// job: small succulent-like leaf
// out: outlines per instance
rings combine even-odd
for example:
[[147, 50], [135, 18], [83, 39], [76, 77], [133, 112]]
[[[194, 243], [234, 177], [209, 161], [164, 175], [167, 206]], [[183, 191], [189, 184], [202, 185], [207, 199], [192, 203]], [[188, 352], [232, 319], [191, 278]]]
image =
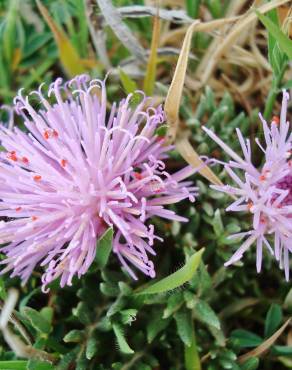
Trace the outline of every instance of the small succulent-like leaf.
[[44, 319], [43, 315], [34, 309], [29, 307], [25, 307], [22, 311], [23, 315], [27, 318], [30, 323], [36, 330], [42, 334], [49, 334], [51, 330], [51, 326], [49, 321], [45, 318]]
[[127, 342], [124, 335], [123, 330], [120, 324], [116, 323], [113, 324], [113, 329], [120, 349], [122, 353], [129, 354], [133, 354], [134, 352], [130, 347]]
[[265, 328], [264, 335], [266, 338], [271, 336], [277, 329], [281, 323], [282, 319], [282, 311], [280, 306], [276, 304], [272, 304], [267, 314], [265, 322]]

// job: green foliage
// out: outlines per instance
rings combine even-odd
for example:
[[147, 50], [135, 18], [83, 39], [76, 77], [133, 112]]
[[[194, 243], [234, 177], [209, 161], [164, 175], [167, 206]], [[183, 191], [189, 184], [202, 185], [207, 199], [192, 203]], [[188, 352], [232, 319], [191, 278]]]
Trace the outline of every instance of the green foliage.
[[103, 268], [106, 266], [110, 253], [111, 253], [113, 236], [113, 229], [109, 228], [101, 237], [97, 242], [95, 262], [96, 262], [99, 268]]

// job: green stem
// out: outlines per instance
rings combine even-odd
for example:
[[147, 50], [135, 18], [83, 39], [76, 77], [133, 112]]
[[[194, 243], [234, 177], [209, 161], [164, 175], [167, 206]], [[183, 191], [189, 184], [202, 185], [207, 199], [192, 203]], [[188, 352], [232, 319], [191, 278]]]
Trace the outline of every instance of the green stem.
[[285, 63], [280, 73], [276, 76], [274, 78], [271, 89], [267, 98], [267, 101], [265, 107], [264, 115], [263, 115], [266, 120], [268, 120], [272, 117], [271, 116], [274, 105], [278, 92], [278, 88], [280, 85], [287, 66], [287, 63]]
[[197, 347], [194, 324], [192, 324], [192, 342], [190, 347], [189, 345], [189, 347], [185, 345], [185, 369], [188, 370], [201, 370], [201, 363]]

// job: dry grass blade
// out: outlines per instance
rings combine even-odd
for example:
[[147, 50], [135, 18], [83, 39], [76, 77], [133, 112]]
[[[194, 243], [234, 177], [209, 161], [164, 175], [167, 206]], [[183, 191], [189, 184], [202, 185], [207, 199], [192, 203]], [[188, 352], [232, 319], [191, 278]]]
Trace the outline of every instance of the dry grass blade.
[[172, 142], [175, 140], [178, 126], [179, 122], [179, 109], [184, 83], [185, 76], [188, 62], [188, 57], [190, 49], [191, 41], [193, 32], [195, 28], [201, 21], [197, 20], [188, 28], [178, 60], [177, 64], [171, 84], [169, 88], [164, 107], [168, 123], [168, 131], [167, 135], [170, 142]]
[[243, 363], [247, 360], [252, 357], [258, 357], [265, 353], [274, 343], [280, 336], [289, 324], [291, 322], [291, 318], [290, 317], [281, 327], [281, 328], [276, 331], [270, 338], [265, 341], [260, 345], [258, 347], [239, 357], [238, 360], [239, 363]]
[[[135, 5], [127, 6], [121, 7], [117, 9], [121, 15], [123, 17], [136, 18], [150, 16], [155, 16], [157, 12], [157, 8], [153, 6]], [[158, 17], [165, 20], [169, 21], [173, 23], [193, 23], [194, 19], [188, 16], [184, 10], [171, 10], [159, 8], [159, 12]]]
[[[234, 45], [237, 39], [241, 36], [243, 32], [247, 30], [251, 23], [255, 21], [258, 17], [254, 11], [245, 16], [235, 24], [233, 28], [221, 43], [219, 43], [212, 56], [210, 56], [208, 64], [206, 65], [203, 73], [200, 79], [201, 85], [204, 85], [209, 79], [214, 69], [217, 64], [219, 59], [226, 53], [228, 49]], [[258, 11], [263, 14], [279, 6], [289, 2], [290, 0], [274, 0], [257, 8]], [[199, 75], [196, 76], [199, 77]]]
[[220, 180], [213, 172], [209, 167], [207, 167], [196, 152], [186, 137], [182, 138], [183, 137], [179, 137], [176, 142], [176, 148], [177, 150], [185, 160], [187, 162], [195, 168], [200, 168], [199, 170], [200, 174], [213, 184], [218, 185], [222, 185], [221, 181]]
[[106, 45], [106, 36], [104, 30], [103, 30], [98, 17], [96, 16], [94, 7], [93, 0], [85, 0], [84, 5], [85, 3], [85, 9], [89, 30], [94, 47], [100, 61], [107, 70], [111, 69], [112, 67], [111, 63], [107, 54]]
[[154, 17], [153, 30], [152, 39], [150, 53], [148, 61], [146, 73], [144, 81], [144, 91], [147, 95], [152, 96], [153, 94], [155, 82], [156, 73], [157, 59], [157, 52], [159, 43], [160, 29], [160, 21], [157, 15]]
[[99, 7], [108, 25], [110, 26], [117, 37], [128, 50], [135, 56], [139, 59], [144, 60], [145, 58], [145, 51], [139, 43], [126, 24], [122, 20], [121, 16], [117, 9], [115, 8], [110, 0], [96, 0]]
[[197, 19], [188, 29], [186, 33], [181, 51], [178, 60], [174, 74], [166, 99], [164, 107], [168, 122], [168, 138], [171, 143], [175, 140], [179, 123], [179, 108], [184, 84], [188, 61], [188, 57], [190, 52], [190, 48], [192, 36], [194, 31], [203, 32], [208, 32], [223, 26], [227, 24], [235, 21], [238, 17], [233, 17], [231, 18], [223, 19], [202, 23]]

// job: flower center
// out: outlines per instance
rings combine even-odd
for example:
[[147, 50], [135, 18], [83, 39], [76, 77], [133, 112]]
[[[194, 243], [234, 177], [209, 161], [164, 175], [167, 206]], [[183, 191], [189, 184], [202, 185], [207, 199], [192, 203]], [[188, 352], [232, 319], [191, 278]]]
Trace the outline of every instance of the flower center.
[[277, 188], [284, 190], [289, 190], [289, 193], [281, 203], [282, 206], [292, 205], [292, 175], [287, 175], [277, 183]]

